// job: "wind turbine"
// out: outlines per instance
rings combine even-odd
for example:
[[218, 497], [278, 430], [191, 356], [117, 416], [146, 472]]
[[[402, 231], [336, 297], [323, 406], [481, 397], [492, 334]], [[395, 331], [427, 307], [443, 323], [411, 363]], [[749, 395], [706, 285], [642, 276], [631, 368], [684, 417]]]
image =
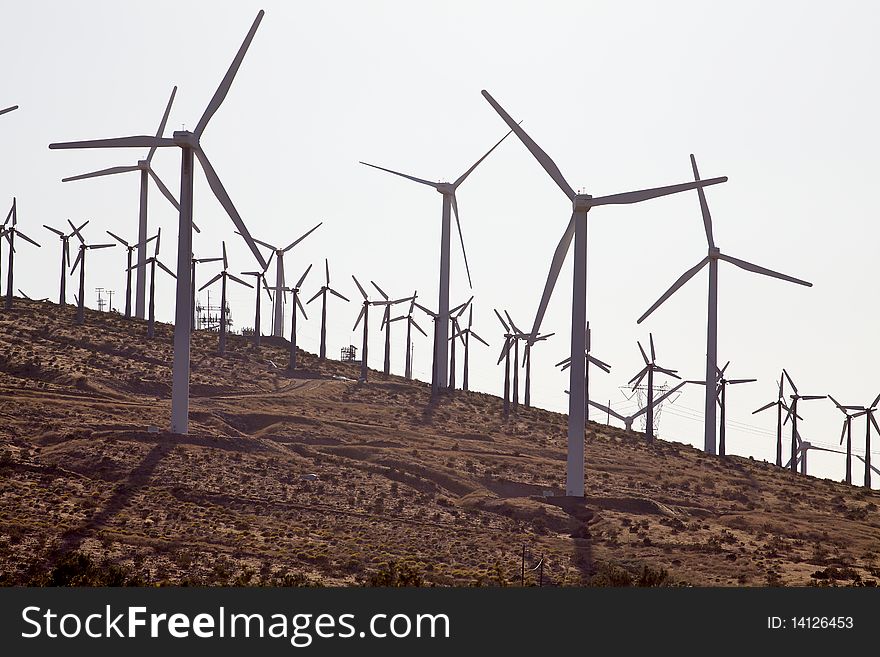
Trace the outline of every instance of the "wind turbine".
[[449, 338], [450, 346], [449, 355], [449, 376], [448, 389], [452, 390], [456, 390], [456, 347], [455, 334], [460, 332], [460, 328], [458, 320], [468, 308], [474, 299], [473, 294], [464, 305], [459, 306], [455, 313], [450, 312], [450, 320], [452, 337]]
[[[609, 407], [597, 402], [590, 400], [588, 403], [595, 408], [604, 412], [624, 422], [627, 431], [632, 431], [633, 422], [641, 415], [647, 413], [649, 407], [645, 406], [631, 416], [625, 416], [615, 411]], [[666, 391], [655, 400], [655, 405], [660, 404], [690, 381], [682, 381], [674, 387]]]
[[[469, 343], [471, 336], [489, 348], [490, 345], [472, 330], [472, 318], [473, 304], [468, 309], [468, 321], [467, 328], [453, 335], [451, 339], [462, 338], [464, 345], [464, 355], [462, 385], [462, 390], [469, 391]], [[526, 394], [528, 399], [528, 368], [527, 371], [527, 383]], [[526, 401], [527, 406], [529, 401]], [[423, 334], [425, 333], [419, 329]]]
[[[255, 301], [254, 336], [254, 347], [258, 349], [261, 345], [261, 283], [272, 303], [273, 296], [268, 286], [265, 275], [266, 268], [261, 271], [254, 271], [242, 272], [242, 275], [255, 277], [256, 296]], [[269, 264], [274, 256], [274, 254], [270, 254], [269, 260], [267, 263], [267, 269]], [[195, 268], [195, 258], [193, 261], [193, 271]]]
[[[145, 264], [149, 266], [150, 270], [150, 279], [148, 301], [148, 326], [147, 335], [151, 340], [154, 336], [155, 316], [155, 274], [157, 265], [172, 277], [176, 278], [175, 274], [165, 265], [158, 259], [160, 243], [161, 228], [159, 228], [156, 235], [148, 241], [156, 238], [155, 250], [153, 255], [147, 259]], [[131, 270], [139, 265], [129, 265], [129, 275]]]
[[513, 341], [512, 345], [514, 354], [513, 363], [513, 378], [512, 405], [514, 409], [518, 408], [519, 402], [519, 365], [520, 361], [519, 352], [519, 342], [526, 339], [527, 335], [516, 326], [507, 310], [503, 310], [513, 336]]
[[776, 456], [776, 466], [783, 467], [782, 456], [783, 420], [782, 413], [783, 408], [788, 414], [790, 411], [789, 407], [785, 404], [783, 387], [784, 381], [783, 375], [781, 372], [779, 383], [777, 400], [769, 403], [752, 412], [753, 415], [773, 407], [777, 407], [777, 433]]
[[868, 407], [864, 407], [853, 417], [858, 417], [864, 415], [866, 416], [866, 433], [865, 454], [864, 458], [859, 457], [865, 464], [864, 487], [871, 488], [871, 455], [870, 447], [871, 443], [871, 425], [880, 433], [880, 427], [877, 423], [874, 414], [877, 410], [878, 404], [880, 404], [880, 393], [878, 395]]
[[[388, 320], [391, 322], [402, 320], [406, 320], [407, 324], [406, 354], [405, 363], [405, 378], [412, 381], [412, 327], [414, 327], [427, 338], [427, 334], [412, 317], [413, 311], [415, 307], [415, 300], [417, 297], [417, 291], [414, 291], [409, 309], [407, 314]], [[467, 346], [465, 346], [465, 372], [464, 376], [465, 386], [467, 381]]]
[[586, 325], [587, 215], [592, 208], [603, 205], [634, 203], [724, 182], [726, 177], [599, 197], [576, 193], [550, 158], [502, 108], [486, 90], [482, 94], [571, 201], [573, 208], [572, 216], [555, 252], [531, 334], [538, 334], [558, 276], [572, 241], [574, 238], [573, 295], [572, 299], [570, 387], [568, 425], [568, 446], [566, 495], [584, 497], [584, 466], [585, 398], [584, 391], [585, 359], [584, 330]]
[[409, 297], [393, 300], [371, 279], [371, 284], [380, 294], [384, 300], [372, 302], [372, 305], [384, 305], [385, 307], [380, 330], [384, 330], [385, 334], [385, 340], [384, 363], [383, 372], [387, 377], [390, 373], [390, 314], [391, 306], [407, 301], [412, 301]]
[[9, 244], [9, 259], [7, 273], [7, 284], [5, 306], [7, 310], [12, 309], [14, 284], [13, 280], [14, 268], [14, 254], [15, 252], [14, 243], [16, 235], [28, 242], [38, 247], [42, 246], [17, 229], [17, 208], [16, 199], [13, 197], [13, 202], [6, 220], [3, 224], [4, 228], [11, 217], [12, 222], [10, 227], [6, 229], [4, 234]]
[[291, 317], [291, 331], [289, 345], [289, 356], [288, 369], [292, 371], [296, 368], [297, 356], [297, 327], [296, 310], [298, 307], [304, 318], [307, 319], [307, 315], [299, 298], [300, 289], [307, 275], [313, 266], [310, 264], [306, 269], [296, 284], [293, 288], [285, 288], [284, 292], [290, 292], [292, 295], [292, 301], [293, 307]]
[[628, 383], [633, 385], [631, 389], [635, 391], [647, 374], [647, 402], [646, 407], [647, 411], [645, 432], [647, 440], [651, 443], [654, 439], [653, 430], [653, 410], [656, 403], [654, 399], [654, 375], [656, 371], [673, 377], [677, 379], [681, 379], [676, 370], [667, 369], [656, 365], [656, 357], [654, 344], [652, 334], [649, 332], [649, 337], [651, 357], [649, 360], [639, 341], [636, 341], [646, 366], [636, 374]]
[[193, 253], [190, 263], [191, 269], [190, 301], [191, 309], [191, 316], [190, 332], [195, 331], [198, 319], [197, 314], [196, 294], [197, 290], [196, 281], [196, 270], [198, 264], [223, 261], [223, 257], [205, 258], [196, 258]]
[[498, 312], [496, 309], [492, 309], [504, 329], [504, 341], [500, 355], [496, 364], [500, 364], [502, 358], [505, 362], [504, 386], [503, 405], [503, 416], [508, 417], [510, 409], [510, 352], [517, 339], [511, 328]]
[[69, 244], [69, 239], [77, 232], [81, 230], [89, 223], [89, 219], [77, 228], [68, 219], [68, 223], [71, 225], [72, 231], [68, 234], [50, 226], [43, 224], [44, 227], [59, 236], [62, 243], [61, 268], [59, 305], [62, 306], [66, 304], [66, 287], [67, 269], [70, 265]]
[[[127, 250], [127, 263], [126, 270], [127, 274], [126, 287], [126, 296], [125, 311], [124, 315], [126, 318], [131, 317], [131, 275], [132, 269], [140, 267], [133, 267], [132, 260], [134, 249], [140, 249], [141, 243], [132, 245], [111, 231], [107, 230], [107, 234], [114, 238], [124, 246]], [[145, 240], [144, 245], [157, 238], [159, 233]]]
[[321, 360], [326, 359], [326, 327], [327, 293], [329, 292], [348, 303], [350, 300], [335, 290], [330, 287], [329, 263], [325, 257], [325, 266], [326, 282], [313, 297], [306, 302], [306, 306], [320, 296], [322, 297], [322, 312], [321, 335], [319, 356]]
[[[713, 377], [717, 367], [717, 337], [718, 265], [720, 259], [747, 271], [809, 287], [811, 283], [723, 254], [715, 244], [711, 217], [704, 191], [699, 187], [698, 194], [708, 246], [708, 254], [696, 265], [682, 274], [664, 294], [636, 321], [640, 323], [658, 308], [667, 299], [708, 264], [709, 268], [709, 282], [707, 334], [706, 382]], [[716, 453], [715, 402], [712, 391], [707, 388], [705, 398], [704, 450], [710, 454]], [[699, 182], [700, 178], [694, 155], [690, 157], [695, 180]]]
[[842, 445], [845, 436], [847, 442], [846, 445], [846, 467], [845, 482], [852, 485], [852, 420], [859, 415], [849, 411], [856, 410], [866, 411], [866, 407], [862, 406], [842, 406], [832, 395], [828, 396], [835, 405], [844, 415], [840, 443]]
[[727, 385], [734, 385], [746, 383], [756, 382], [758, 379], [726, 379], [724, 374], [731, 361], [728, 361], [722, 369], [718, 372], [718, 377], [716, 391], [716, 397], [720, 406], [720, 425], [718, 451], [719, 456], [724, 456], [726, 452], [726, 445], [725, 441], [726, 431], [726, 389]]
[[218, 280], [221, 280], [221, 305], [219, 334], [218, 353], [221, 357], [225, 355], [227, 328], [227, 279], [249, 288], [253, 288], [252, 285], [228, 272], [228, 262], [224, 241], [222, 247], [223, 270], [201, 287], [199, 291], [201, 291], [208, 287]]
[[789, 412], [784, 423], [791, 419], [792, 423], [791, 444], [791, 457], [789, 463], [786, 467], [790, 466], [792, 471], [796, 473], [797, 448], [800, 437], [797, 431], [797, 422], [800, 418], [797, 414], [797, 405], [800, 400], [808, 401], [826, 398], [826, 395], [800, 395], [797, 388], [789, 375], [784, 368], [783, 373], [793, 391], [794, 394], [790, 395], [791, 402]]
[[[588, 408], [590, 400], [589, 389], [589, 376], [590, 364], [594, 365], [609, 374], [611, 370], [610, 365], [591, 355], [591, 332], [588, 320], [585, 332], [585, 339], [584, 390], [586, 405], [585, 404], [584, 415], [585, 421], [589, 421], [589, 412]], [[571, 358], [569, 357], [558, 363], [554, 366], [559, 367], [564, 371], [570, 367]]]
[[75, 272], [78, 266], [80, 267], [79, 286], [79, 293], [76, 298], [77, 302], [76, 324], [84, 324], [85, 273], [87, 251], [114, 247], [114, 244], [87, 244], [78, 229], [73, 230], [80, 242], [78, 254], [71, 269], [71, 275]]
[[472, 289], [471, 277], [460, 224], [456, 192], [459, 187], [482, 161], [502, 143], [510, 133], [510, 131], [491, 148], [467, 170], [453, 182], [433, 182], [361, 161], [361, 164], [393, 174], [433, 188], [442, 195], [440, 266], [438, 312], [440, 321], [435, 323], [434, 358], [433, 369], [435, 373], [433, 387], [438, 390], [446, 389], [448, 378], [448, 346], [450, 308], [449, 310], [451, 212], [454, 213], [469, 285]]
[[792, 471], [797, 471], [798, 464], [800, 467], [800, 473], [807, 476], [807, 456], [809, 451], [814, 450], [840, 454], [844, 454], [841, 451], [822, 447], [815, 445], [805, 440], [801, 440], [798, 436], [798, 445], [794, 456], [785, 466], [786, 468], [791, 467]]
[[[136, 291], [135, 315], [139, 319], [145, 319], [146, 278], [145, 271], [147, 255], [146, 250], [148, 227], [147, 207], [148, 201], [149, 179], [153, 179], [157, 187], [176, 209], [180, 210], [179, 203], [154, 171], [151, 164], [157, 145], [151, 145], [145, 159], [138, 161], [136, 165], [128, 166], [118, 166], [70, 177], [63, 178], [61, 182], [66, 182], [110, 175], [138, 171], [140, 176], [140, 191], [137, 252]], [[157, 139], [162, 138], [173, 101], [177, 90], [176, 85], [172, 91], [156, 134]], [[127, 306], [130, 311], [129, 301], [127, 297]], [[126, 317], [130, 317], [130, 312], [126, 312]]]
[[369, 305], [377, 303], [369, 301], [369, 296], [363, 287], [359, 282], [354, 275], [351, 276], [363, 297], [363, 305], [354, 325], [352, 331], [356, 330], [358, 325], [362, 319], [364, 320], [361, 360], [361, 373], [359, 381], [365, 383], [368, 379], [368, 324]]
[[267, 263], [254, 242], [200, 143], [203, 132], [225, 98], [265, 12], [260, 10], [231, 65], [193, 132], [187, 131], [175, 131], [172, 138], [138, 136], [98, 140], [49, 144], [51, 149], [123, 147], [179, 147], [181, 151], [181, 193], [179, 227], [172, 400], [171, 431], [176, 434], [187, 434], [188, 428], [190, 356], [191, 295], [189, 270], [192, 256], [192, 224], [194, 157], [199, 160], [211, 189], [247, 243], [261, 267], [266, 267]]
[[276, 266], [275, 299], [273, 311], [273, 336], [282, 338], [284, 330], [284, 304], [285, 296], [282, 288], [285, 288], [284, 254], [295, 246], [322, 225], [323, 221], [319, 223], [293, 242], [283, 248], [272, 245], [254, 238], [254, 242], [271, 250], [276, 257]]

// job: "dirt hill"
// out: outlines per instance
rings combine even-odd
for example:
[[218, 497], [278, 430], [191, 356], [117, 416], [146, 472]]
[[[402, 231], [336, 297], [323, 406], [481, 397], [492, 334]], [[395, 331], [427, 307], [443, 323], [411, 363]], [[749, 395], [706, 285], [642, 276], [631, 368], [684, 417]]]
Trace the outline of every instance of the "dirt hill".
[[[198, 332], [193, 339], [190, 435], [169, 435], [172, 326], [158, 325], [156, 340], [147, 341], [145, 323], [108, 313], [87, 312], [86, 326], [73, 325], [74, 308], [17, 299], [15, 310], [0, 313], [0, 583], [325, 584], [330, 585], [419, 583], [445, 585], [520, 583], [523, 545], [526, 549], [526, 582], [560, 585], [617, 584], [767, 585], [872, 584], [880, 575], [880, 518], [877, 493], [827, 480], [797, 475], [769, 464], [736, 457], [710, 457], [689, 446], [661, 441], [649, 446], [642, 436], [591, 422], [586, 435], [587, 498], [580, 504], [557, 495], [564, 489], [566, 416], [522, 407], [504, 422], [499, 397], [455, 391], [432, 403], [429, 385], [374, 373], [369, 384], [357, 384], [358, 367], [303, 354], [303, 369], [286, 371], [286, 342], [276, 341], [257, 352], [240, 336], [231, 336], [226, 357], [216, 357], [217, 334]], [[531, 570], [543, 555], [543, 570]]]

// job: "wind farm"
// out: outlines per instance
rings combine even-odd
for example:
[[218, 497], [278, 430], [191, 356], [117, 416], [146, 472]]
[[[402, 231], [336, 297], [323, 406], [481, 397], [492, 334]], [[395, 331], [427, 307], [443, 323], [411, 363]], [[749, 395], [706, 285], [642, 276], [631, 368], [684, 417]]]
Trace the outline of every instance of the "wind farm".
[[[546, 85], [526, 67], [522, 81], [478, 57], [428, 95], [409, 90], [367, 51], [351, 67], [376, 74], [374, 90], [353, 77], [351, 103], [317, 84], [313, 69], [294, 82], [277, 78], [280, 52], [296, 52], [288, 9], [230, 9], [228, 25], [164, 42], [157, 60], [136, 51], [119, 52], [120, 65], [151, 67], [138, 86], [104, 66], [72, 71], [56, 91], [73, 111], [53, 118], [18, 77], [0, 116], [0, 191], [11, 205], [0, 232], [4, 306], [0, 321], [0, 413], [10, 421], [0, 436], [0, 560], [5, 584], [39, 583], [64, 555], [88, 555], [147, 584], [375, 585], [413, 571], [424, 585], [525, 584], [525, 546], [541, 556], [540, 585], [600, 585], [618, 571], [630, 583], [650, 572], [666, 585], [730, 586], [811, 585], [845, 571], [848, 583], [880, 580], [876, 558], [878, 401], [872, 341], [880, 320], [863, 300], [872, 279], [872, 259], [855, 253], [874, 241], [870, 234], [841, 251], [841, 236], [866, 226], [874, 201], [853, 190], [835, 223], [822, 224], [805, 197], [828, 216], [830, 199], [799, 141], [731, 139], [743, 119], [723, 111], [717, 122], [703, 116], [677, 67], [655, 108], [596, 92], [585, 104], [580, 80], [569, 103], [543, 53]], [[832, 164], [847, 159], [825, 154], [828, 181], [844, 186]], [[313, 67], [341, 75], [332, 57], [317, 57]], [[62, 248], [34, 237], [41, 223]], [[157, 131], [137, 134], [155, 121], [171, 87]], [[65, 40], [74, 57], [93, 46]], [[861, 171], [872, 171], [871, 155], [859, 152]], [[89, 32], [109, 48], [117, 37]], [[442, 196], [436, 205], [423, 194], [427, 186]], [[150, 186], [166, 198], [148, 204]]]

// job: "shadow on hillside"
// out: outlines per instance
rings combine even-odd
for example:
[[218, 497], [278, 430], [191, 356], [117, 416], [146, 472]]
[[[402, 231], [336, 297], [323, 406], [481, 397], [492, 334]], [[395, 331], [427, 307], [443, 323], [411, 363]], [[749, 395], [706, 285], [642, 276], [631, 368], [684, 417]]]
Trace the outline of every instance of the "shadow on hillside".
[[146, 456], [137, 467], [130, 472], [126, 478], [117, 485], [112, 495], [103, 506], [80, 526], [69, 530], [60, 537], [59, 555], [77, 550], [85, 539], [106, 525], [109, 520], [128, 505], [137, 491], [148, 485], [158, 465], [166, 454], [172, 449], [173, 445], [169, 444], [157, 444]]
[[572, 542], [571, 564], [578, 572], [582, 583], [587, 584], [595, 573], [591, 534], [588, 526], [596, 517], [596, 512], [588, 507], [585, 499], [565, 496], [551, 496], [543, 498], [545, 502], [559, 508], [569, 516], [573, 530], [570, 535]]

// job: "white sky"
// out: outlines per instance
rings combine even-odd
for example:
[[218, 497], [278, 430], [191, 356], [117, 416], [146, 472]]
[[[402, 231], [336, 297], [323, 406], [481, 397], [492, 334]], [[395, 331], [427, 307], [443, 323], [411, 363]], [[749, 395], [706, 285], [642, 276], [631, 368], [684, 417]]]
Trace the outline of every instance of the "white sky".
[[[329, 354], [361, 338], [350, 330], [359, 309], [351, 273], [400, 297], [417, 287], [423, 303], [436, 308], [441, 198], [434, 190], [358, 165], [360, 159], [429, 179], [454, 180], [505, 132], [505, 125], [479, 93], [485, 87], [551, 156], [574, 187], [598, 195], [691, 180], [688, 153], [695, 152], [703, 177], [727, 175], [731, 181], [706, 191], [721, 251], [814, 282], [810, 290], [720, 265], [719, 358], [733, 377], [757, 377], [760, 382], [729, 389], [729, 418], [758, 428], [728, 427], [728, 452], [774, 459], [775, 413], [751, 417], [751, 411], [774, 398], [779, 371], [786, 366], [803, 394], [833, 394], [845, 404], [867, 404], [878, 392], [873, 345], [880, 321], [872, 298], [878, 228], [874, 183], [878, 169], [877, 12], [871, 3], [761, 2], [543, 2], [170, 2], [130, 3], [83, 1], [16, 3], [5, 8], [0, 107], [19, 103], [21, 110], [0, 117], [0, 200], [18, 196], [20, 228], [45, 246], [18, 248], [16, 283], [31, 296], [57, 296], [58, 239], [39, 225], [91, 219], [87, 239], [105, 242], [105, 228], [132, 239], [137, 233], [138, 175], [132, 174], [61, 184], [60, 178], [109, 166], [135, 164], [145, 153], [137, 150], [49, 152], [48, 142], [154, 133], [173, 84], [180, 85], [167, 130], [194, 127], [260, 7], [267, 13], [226, 100], [201, 141], [254, 237], [286, 245], [321, 219], [325, 225], [287, 255], [288, 283], [314, 262], [303, 292], [310, 297], [320, 284], [324, 257], [329, 257], [333, 284], [354, 303], [330, 302]], [[635, 341], [654, 331], [659, 363], [694, 379], [704, 375], [707, 272], [692, 280], [641, 327], [634, 321], [679, 275], [705, 255], [706, 246], [695, 192], [633, 206], [599, 208], [590, 214], [589, 310], [595, 355], [613, 365], [612, 375], [595, 374], [592, 397], [624, 404], [619, 387], [642, 367]], [[473, 346], [471, 387], [498, 394], [504, 371], [495, 364], [502, 337], [491, 307], [508, 308], [518, 324], [531, 324], [554, 248], [570, 216], [570, 203], [513, 135], [460, 188], [459, 201], [476, 297], [474, 329], [493, 347]], [[534, 349], [533, 402], [564, 412], [568, 379], [551, 366], [568, 355], [572, 273], [569, 256], [543, 326], [558, 335]], [[196, 181], [195, 218], [204, 231], [193, 238], [197, 256], [217, 255], [225, 238], [234, 272], [254, 268], [254, 260], [199, 174]], [[662, 412], [661, 436], [702, 446], [701, 423], [702, 389], [694, 387]], [[124, 250], [115, 248], [90, 256], [87, 303], [95, 308], [97, 286], [115, 289], [114, 304], [122, 304]], [[802, 404], [802, 436], [819, 444], [837, 444], [842, 416], [827, 400]], [[176, 212], [152, 187], [150, 227], [163, 226], [163, 262], [175, 265]], [[253, 325], [253, 291], [232, 286], [230, 299], [237, 327]], [[154, 165], [176, 196], [179, 192], [177, 148], [158, 152]], [[842, 478], [843, 456], [812, 453], [810, 473]], [[469, 296], [461, 255], [453, 235], [453, 306]], [[299, 336], [305, 349], [317, 351], [321, 312], [316, 300]], [[415, 375], [430, 378], [429, 341], [419, 336], [415, 348]], [[167, 322], [173, 316], [173, 285], [161, 277], [158, 315]], [[381, 367], [382, 340], [375, 311], [370, 365]], [[403, 330], [396, 329], [392, 368], [403, 371]], [[863, 447], [864, 423], [858, 420], [854, 445]]]

